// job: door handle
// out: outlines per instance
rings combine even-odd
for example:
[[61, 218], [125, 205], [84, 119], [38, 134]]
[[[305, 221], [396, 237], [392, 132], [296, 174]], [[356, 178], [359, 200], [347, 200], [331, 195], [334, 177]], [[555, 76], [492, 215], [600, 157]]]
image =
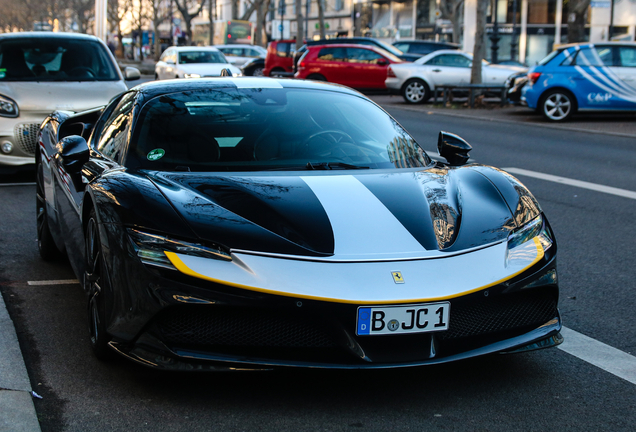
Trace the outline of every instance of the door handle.
[[439, 69], [433, 69], [432, 72], [441, 72], [441, 70]]

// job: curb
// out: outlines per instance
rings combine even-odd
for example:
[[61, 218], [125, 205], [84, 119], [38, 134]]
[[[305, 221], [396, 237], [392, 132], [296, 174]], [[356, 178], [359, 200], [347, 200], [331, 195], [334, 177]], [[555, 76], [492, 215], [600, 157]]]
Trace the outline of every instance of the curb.
[[2, 295], [0, 295], [0, 432], [41, 432], [31, 393], [31, 386], [18, 341], [13, 322], [9, 316]]

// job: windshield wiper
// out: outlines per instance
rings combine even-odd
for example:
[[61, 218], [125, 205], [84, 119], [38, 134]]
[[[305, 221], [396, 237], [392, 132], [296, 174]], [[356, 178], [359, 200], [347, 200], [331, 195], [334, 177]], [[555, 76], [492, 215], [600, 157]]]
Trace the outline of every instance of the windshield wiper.
[[337, 168], [344, 169], [371, 169], [367, 166], [361, 166], [349, 164], [341, 162], [330, 162], [314, 163], [308, 162], [305, 169], [312, 170], [324, 170], [339, 169]]

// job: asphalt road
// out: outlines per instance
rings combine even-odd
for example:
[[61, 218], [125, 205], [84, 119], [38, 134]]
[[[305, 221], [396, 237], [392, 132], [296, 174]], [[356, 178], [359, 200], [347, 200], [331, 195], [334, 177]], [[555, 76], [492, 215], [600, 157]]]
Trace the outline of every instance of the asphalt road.
[[[631, 431], [636, 430], [636, 384], [618, 377], [558, 348], [515, 355], [486, 357], [445, 365], [386, 371], [328, 371], [294, 370], [196, 375], [159, 373], [118, 359], [106, 364], [91, 357], [85, 323], [85, 299], [78, 284], [29, 285], [27, 281], [54, 281], [75, 279], [67, 262], [43, 263], [38, 256], [35, 241], [35, 186], [0, 187], [0, 244], [0, 286], [18, 333], [33, 388], [44, 399], [34, 400], [43, 431], [104, 431], [108, 430], [173, 431], [353, 431], [357, 430], [388, 431], [450, 430], [455, 431]], [[565, 326], [629, 354], [636, 355], [635, 296], [636, 267], [632, 258], [636, 256], [635, 199], [533, 177], [517, 176], [531, 189], [542, 205], [556, 233], [559, 248], [560, 306]], [[504, 168], [518, 168], [636, 192], [636, 139], [545, 128], [532, 123], [498, 123], [410, 111], [393, 106], [387, 109], [433, 154], [439, 129], [457, 133], [473, 144], [472, 159]]]

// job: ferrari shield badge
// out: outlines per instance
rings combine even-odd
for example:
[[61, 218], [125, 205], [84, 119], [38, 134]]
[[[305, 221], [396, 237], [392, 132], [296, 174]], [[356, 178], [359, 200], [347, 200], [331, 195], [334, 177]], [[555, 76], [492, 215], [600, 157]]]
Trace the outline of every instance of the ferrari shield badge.
[[165, 152], [163, 149], [158, 148], [151, 151], [147, 154], [147, 159], [151, 161], [155, 161], [160, 159], [164, 156]]
[[393, 271], [392, 274], [393, 279], [396, 284], [401, 284], [405, 283], [405, 282], [400, 271]]

